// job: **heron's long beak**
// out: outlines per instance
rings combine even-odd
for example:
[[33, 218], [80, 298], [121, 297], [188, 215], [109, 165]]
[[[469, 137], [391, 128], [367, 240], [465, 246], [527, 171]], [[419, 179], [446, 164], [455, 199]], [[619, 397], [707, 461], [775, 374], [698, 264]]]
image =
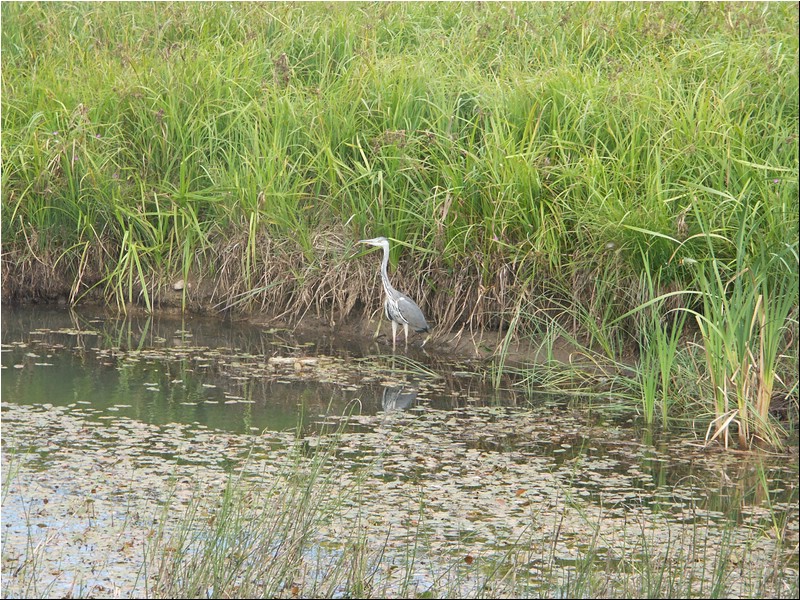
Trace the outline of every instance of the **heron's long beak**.
[[[370, 248], [356, 248], [355, 247], [353, 256], [361, 256], [372, 251]], [[356, 244], [362, 244], [367, 243], [370, 241], [368, 240], [360, 240]], [[372, 244], [368, 245], [372, 246]]]

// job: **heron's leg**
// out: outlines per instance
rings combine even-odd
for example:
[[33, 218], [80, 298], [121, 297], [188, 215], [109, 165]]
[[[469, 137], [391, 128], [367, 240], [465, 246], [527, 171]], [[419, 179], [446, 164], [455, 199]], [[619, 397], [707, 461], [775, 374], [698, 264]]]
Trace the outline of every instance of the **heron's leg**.
[[408, 343], [408, 339], [409, 327], [408, 323], [404, 323], [405, 341], [405, 347], [407, 351]]
[[393, 343], [393, 351], [395, 350], [396, 344], [396, 338], [397, 328], [398, 324], [394, 321], [391, 321], [392, 325]]

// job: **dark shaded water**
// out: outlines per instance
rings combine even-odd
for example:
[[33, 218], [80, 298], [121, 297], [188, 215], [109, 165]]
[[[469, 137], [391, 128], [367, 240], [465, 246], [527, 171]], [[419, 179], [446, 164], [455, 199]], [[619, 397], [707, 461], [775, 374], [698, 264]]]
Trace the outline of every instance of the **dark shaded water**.
[[[23, 404], [49, 403], [58, 406], [84, 404], [99, 412], [117, 414], [156, 424], [193, 423], [237, 433], [294, 428], [327, 414], [339, 415], [354, 410], [363, 414], [374, 414], [386, 408], [408, 408], [421, 401], [437, 408], [455, 408], [468, 404], [516, 404], [522, 395], [495, 391], [453, 367], [414, 348], [395, 359], [384, 355], [388, 348], [361, 340], [337, 341], [327, 332], [297, 334], [284, 330], [259, 328], [235, 322], [200, 317], [132, 316], [51, 308], [2, 308], [2, 400]], [[336, 364], [315, 364], [316, 357], [333, 357]], [[263, 367], [271, 362], [277, 367], [270, 372]]]

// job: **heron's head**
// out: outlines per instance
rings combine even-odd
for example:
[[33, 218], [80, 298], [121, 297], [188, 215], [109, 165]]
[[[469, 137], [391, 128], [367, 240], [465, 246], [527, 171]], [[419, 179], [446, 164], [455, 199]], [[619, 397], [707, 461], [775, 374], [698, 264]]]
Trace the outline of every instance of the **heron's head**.
[[370, 239], [359, 240], [359, 243], [363, 243], [368, 244], [374, 246], [379, 246], [388, 248], [389, 242], [387, 238], [380, 236], [382, 237], [378, 237]]

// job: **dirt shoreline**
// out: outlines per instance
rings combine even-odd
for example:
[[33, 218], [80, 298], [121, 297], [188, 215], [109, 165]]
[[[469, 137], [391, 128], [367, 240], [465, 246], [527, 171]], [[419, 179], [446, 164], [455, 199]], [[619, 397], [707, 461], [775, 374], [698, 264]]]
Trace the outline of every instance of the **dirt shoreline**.
[[[199, 292], [191, 284], [187, 290], [185, 309], [183, 291], [162, 286], [153, 313], [174, 316], [185, 314], [210, 318], [229, 319], [259, 327], [281, 327], [308, 336], [322, 331], [346, 340], [367, 341], [375, 340], [381, 348], [391, 353], [391, 328], [381, 309], [368, 314], [364, 306], [355, 307], [345, 318], [324, 317], [316, 311], [306, 309], [302, 314], [270, 313], [256, 309], [248, 310], [221, 308], [209, 289]], [[542, 351], [532, 347], [531, 342], [514, 338], [506, 344], [504, 331], [472, 328], [467, 324], [448, 332], [434, 324], [430, 333], [412, 334], [409, 339], [409, 346], [452, 358], [488, 361], [502, 353], [507, 364], [537, 364], [546, 359]], [[4, 292], [1, 306], [20, 306], [37, 305], [66, 307], [69, 303], [69, 290], [62, 289], [57, 293], [33, 287], [28, 294], [15, 293], [11, 299]], [[597, 362], [585, 360], [585, 351], [562, 339], [556, 341], [551, 350], [553, 358], [566, 367], [579, 365], [588, 370], [596, 370]], [[118, 307], [104, 299], [98, 291], [71, 307], [78, 313], [82, 309], [123, 312], [130, 314], [149, 314], [145, 306], [136, 303]], [[399, 331], [396, 352], [404, 352], [403, 334]], [[634, 360], [632, 349], [625, 363], [633, 368]]]

